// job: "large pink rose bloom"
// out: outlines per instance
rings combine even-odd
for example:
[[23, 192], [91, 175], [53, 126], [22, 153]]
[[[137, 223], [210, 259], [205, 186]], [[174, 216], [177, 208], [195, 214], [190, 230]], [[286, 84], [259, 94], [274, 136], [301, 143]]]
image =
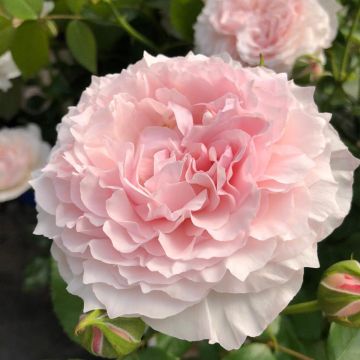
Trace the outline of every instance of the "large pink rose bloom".
[[239, 64], [189, 53], [186, 58], [146, 57], [120, 74], [94, 79], [77, 106], [70, 109], [58, 129], [59, 135], [49, 163], [33, 181], [39, 212], [36, 232], [54, 239], [52, 251], [69, 291], [84, 299], [84, 310], [106, 309], [110, 317], [140, 317], [156, 330], [187, 340], [207, 339], [228, 349], [238, 348], [248, 336], [258, 336], [289, 302], [301, 287], [304, 266], [318, 267], [316, 243], [328, 235], [340, 224], [347, 213], [351, 202], [353, 171], [357, 164], [329, 123], [330, 115], [319, 113], [313, 99], [313, 88], [301, 88], [288, 81], [286, 76], [261, 68], [241, 68]]
[[290, 72], [297, 58], [306, 54], [321, 56], [323, 49], [330, 47], [336, 35], [338, 26], [336, 15], [340, 8], [336, 0], [205, 0], [206, 3], [195, 25], [195, 42], [197, 51], [207, 55], [212, 55], [217, 53], [228, 52], [236, 59], [247, 65], [259, 65], [260, 54], [263, 54], [267, 66], [278, 72]]

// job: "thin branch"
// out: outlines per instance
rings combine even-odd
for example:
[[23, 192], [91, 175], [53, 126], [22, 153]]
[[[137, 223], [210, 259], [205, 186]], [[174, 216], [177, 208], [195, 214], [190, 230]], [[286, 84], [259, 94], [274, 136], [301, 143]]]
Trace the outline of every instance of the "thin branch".
[[272, 341], [271, 341], [267, 343], [268, 346], [272, 348], [292, 356], [297, 359], [300, 360], [316, 360], [303, 354], [296, 351], [283, 346], [279, 344], [276, 344]]
[[352, 45], [352, 41], [351, 41], [353, 34], [355, 31], [360, 19], [360, 3], [359, 5], [354, 19], [348, 36], [347, 39], [344, 55], [342, 59], [340, 74], [341, 78], [340, 80], [343, 81], [346, 79], [347, 75], [346, 73], [349, 60], [351, 45]]
[[48, 20], [84, 20], [85, 18], [81, 16], [77, 15], [65, 14], [57, 14], [55, 15], [51, 15], [44, 17], [43, 18], [43, 19]]
[[125, 30], [128, 34], [138, 41], [142, 43], [148, 47], [149, 48], [157, 52], [158, 52], [158, 49], [156, 45], [149, 39], [139, 32], [128, 22], [124, 16], [119, 13], [116, 7], [113, 3], [112, 0], [106, 0], [107, 5], [108, 4], [112, 11], [119, 26]]
[[330, 57], [331, 65], [332, 70], [334, 79], [337, 81], [341, 80], [340, 79], [339, 71], [334, 52], [331, 48], [328, 52]]

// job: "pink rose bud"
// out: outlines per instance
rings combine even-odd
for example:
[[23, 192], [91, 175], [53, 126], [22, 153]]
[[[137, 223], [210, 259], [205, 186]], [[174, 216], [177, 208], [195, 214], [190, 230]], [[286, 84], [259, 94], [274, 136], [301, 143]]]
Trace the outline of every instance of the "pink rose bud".
[[310, 83], [308, 82], [314, 83], [320, 79], [324, 74], [324, 67], [323, 65], [324, 61], [323, 54], [319, 54], [320, 56], [318, 57], [310, 55], [303, 56], [298, 59], [293, 69], [292, 74], [293, 79], [296, 79], [297, 83], [301, 84], [302, 83]]
[[330, 267], [324, 274], [318, 290], [318, 299], [322, 309], [330, 320], [340, 323], [346, 326], [356, 327], [360, 327], [360, 265], [358, 261], [354, 260], [350, 260], [340, 262]]
[[95, 355], [111, 359], [117, 359], [134, 351], [141, 345], [141, 338], [145, 330], [145, 325], [142, 320], [135, 318], [123, 318], [109, 319], [104, 311], [100, 310], [95, 310], [81, 316], [78, 324], [75, 330], [75, 334], [79, 337], [82, 344], [88, 351]]
[[324, 68], [322, 63], [318, 61], [315, 60], [309, 63], [311, 78], [311, 79], [313, 82], [319, 80], [322, 76], [324, 72]]

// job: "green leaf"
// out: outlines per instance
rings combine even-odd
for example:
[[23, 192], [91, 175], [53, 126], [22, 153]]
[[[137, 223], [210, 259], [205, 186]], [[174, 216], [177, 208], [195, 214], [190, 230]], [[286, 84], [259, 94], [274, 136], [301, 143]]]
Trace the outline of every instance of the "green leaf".
[[20, 107], [22, 96], [22, 79], [18, 78], [12, 81], [12, 86], [8, 91], [4, 92], [0, 90], [0, 119], [10, 120], [17, 114], [20, 109]]
[[324, 319], [320, 311], [315, 313], [304, 314], [292, 315], [290, 318], [293, 325], [296, 333], [299, 338], [303, 340], [309, 340], [315, 341], [320, 339], [323, 328]]
[[168, 10], [169, 5], [169, 1], [167, 0], [148, 0], [146, 4], [147, 6], [158, 9], [164, 10]]
[[45, 257], [35, 257], [27, 266], [25, 270], [25, 274], [23, 284], [23, 290], [29, 292], [43, 288], [48, 284], [49, 278], [50, 266], [50, 262], [48, 257], [44, 258]]
[[41, 13], [44, 5], [44, 0], [25, 0], [31, 7], [36, 13], [38, 16]]
[[43, 0], [0, 0], [2, 4], [3, 4], [5, 8], [13, 17], [24, 20], [36, 20], [41, 11], [43, 4]]
[[276, 337], [280, 330], [282, 319], [281, 315], [280, 317], [279, 315], [265, 330], [261, 335], [256, 338], [258, 340], [261, 342], [265, 342], [276, 339]]
[[[0, 30], [1, 30], [10, 26], [12, 26], [12, 24], [11, 20], [8, 19], [4, 17], [0, 16]], [[1, 1], [3, 0], [0, 0], [0, 4], [1, 6]], [[0, 9], [1, 11], [1, 7]]]
[[330, 61], [332, 72], [334, 76], [334, 78], [338, 79], [341, 74], [340, 75], [342, 60], [344, 55], [345, 49], [345, 44], [344, 44], [337, 42], [333, 44], [332, 48], [328, 51], [330, 55]]
[[329, 360], [359, 360], [360, 356], [360, 329], [348, 328], [334, 323], [331, 324], [327, 346]]
[[74, 57], [78, 62], [92, 73], [96, 73], [97, 69], [97, 64], [96, 43], [95, 38], [90, 28], [84, 23], [75, 19], [74, 21], [71, 21], [67, 27], [66, 34], [66, 40], [69, 48]]
[[196, 344], [199, 352], [199, 358], [202, 360], [219, 360], [220, 358], [220, 354], [223, 350], [220, 346], [219, 344], [210, 344], [206, 341], [202, 341]]
[[71, 12], [76, 13], [74, 14], [79, 14], [83, 8], [84, 6], [87, 2], [87, 0], [66, 0], [66, 3]]
[[[296, 333], [289, 319], [284, 316], [280, 316], [280, 326], [278, 329], [276, 334], [274, 334], [279, 344], [283, 346], [302, 353], [307, 352], [305, 347], [298, 338]], [[282, 360], [293, 360], [293, 358], [285, 353], [279, 352], [276, 356], [277, 359]]]
[[357, 99], [358, 93], [359, 95], [360, 91], [359, 85], [360, 87], [358, 75], [354, 72], [352, 72], [348, 77], [346, 81], [343, 85], [343, 88], [346, 94], [350, 96], [355, 99]]
[[251, 343], [253, 344], [243, 346], [240, 350], [234, 351], [230, 353], [222, 359], [225, 360], [276, 360], [276, 359], [271, 351], [266, 345], [258, 343]]
[[328, 358], [326, 352], [326, 343], [323, 341], [317, 341], [315, 342], [306, 342], [305, 345], [306, 350], [305, 355], [306, 355], [313, 359], [318, 360], [328, 360]]
[[190, 342], [183, 340], [177, 339], [160, 333], [156, 335], [156, 342], [157, 346], [167, 352], [176, 356], [180, 356], [184, 354], [192, 345], [191, 342]]
[[46, 29], [47, 28], [40, 23], [35, 21], [26, 21], [15, 30], [14, 37], [11, 46], [11, 50], [14, 60], [24, 77], [31, 77], [49, 62], [49, 42]]
[[140, 360], [176, 360], [178, 359], [174, 356], [165, 352], [165, 351], [159, 348], [155, 347], [150, 347], [136, 354], [135, 359]]
[[170, 19], [172, 24], [174, 28], [184, 40], [192, 41], [193, 35], [193, 26], [202, 8], [203, 4], [201, 0], [172, 0], [170, 7]]
[[10, 25], [11, 26], [4, 27], [0, 29], [0, 56], [4, 54], [5, 52], [9, 50], [15, 31], [15, 29]]
[[66, 289], [66, 284], [59, 274], [56, 263], [53, 260], [52, 264], [51, 279], [51, 293], [54, 310], [66, 334], [74, 341], [80, 343], [79, 338], [74, 335], [74, 330], [78, 322], [83, 309], [83, 304], [82, 300], [78, 297], [70, 294]]

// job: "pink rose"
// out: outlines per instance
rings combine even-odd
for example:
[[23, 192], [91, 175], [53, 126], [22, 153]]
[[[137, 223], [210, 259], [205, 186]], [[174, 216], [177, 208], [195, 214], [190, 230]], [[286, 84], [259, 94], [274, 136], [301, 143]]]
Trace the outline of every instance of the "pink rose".
[[236, 59], [247, 65], [259, 65], [260, 54], [263, 54], [266, 66], [278, 72], [290, 72], [297, 58], [304, 55], [311, 54], [322, 56], [322, 50], [330, 47], [336, 35], [338, 26], [337, 21], [337, 13], [341, 6], [334, 0], [207, 0], [205, 5], [195, 24], [195, 43], [198, 52], [208, 55], [212, 55], [218, 53], [227, 52]]
[[50, 149], [49, 145], [43, 142], [41, 138], [40, 130], [37, 125], [32, 124], [26, 127], [10, 128], [4, 128], [0, 130], [0, 202], [11, 200], [16, 198], [30, 188], [29, 180], [31, 175], [31, 172], [45, 165]]
[[173, 58], [145, 55], [144, 59], [118, 74], [93, 79], [91, 86], [84, 92], [78, 105], [70, 109], [59, 127], [58, 140], [48, 164], [33, 181], [39, 212], [36, 232], [54, 239], [52, 251], [69, 291], [84, 299], [84, 310], [105, 309], [110, 317], [140, 317], [155, 329], [176, 337], [189, 340], [208, 339], [230, 349], [238, 348], [248, 336], [258, 336], [289, 302], [301, 287], [304, 266], [318, 267], [316, 243], [333, 231], [342, 221], [349, 209], [352, 195], [353, 170], [358, 164], [329, 123], [330, 115], [319, 113], [313, 99], [313, 88], [301, 88], [288, 81], [286, 76], [261, 68], [243, 68], [234, 62], [190, 54], [186, 57]]

